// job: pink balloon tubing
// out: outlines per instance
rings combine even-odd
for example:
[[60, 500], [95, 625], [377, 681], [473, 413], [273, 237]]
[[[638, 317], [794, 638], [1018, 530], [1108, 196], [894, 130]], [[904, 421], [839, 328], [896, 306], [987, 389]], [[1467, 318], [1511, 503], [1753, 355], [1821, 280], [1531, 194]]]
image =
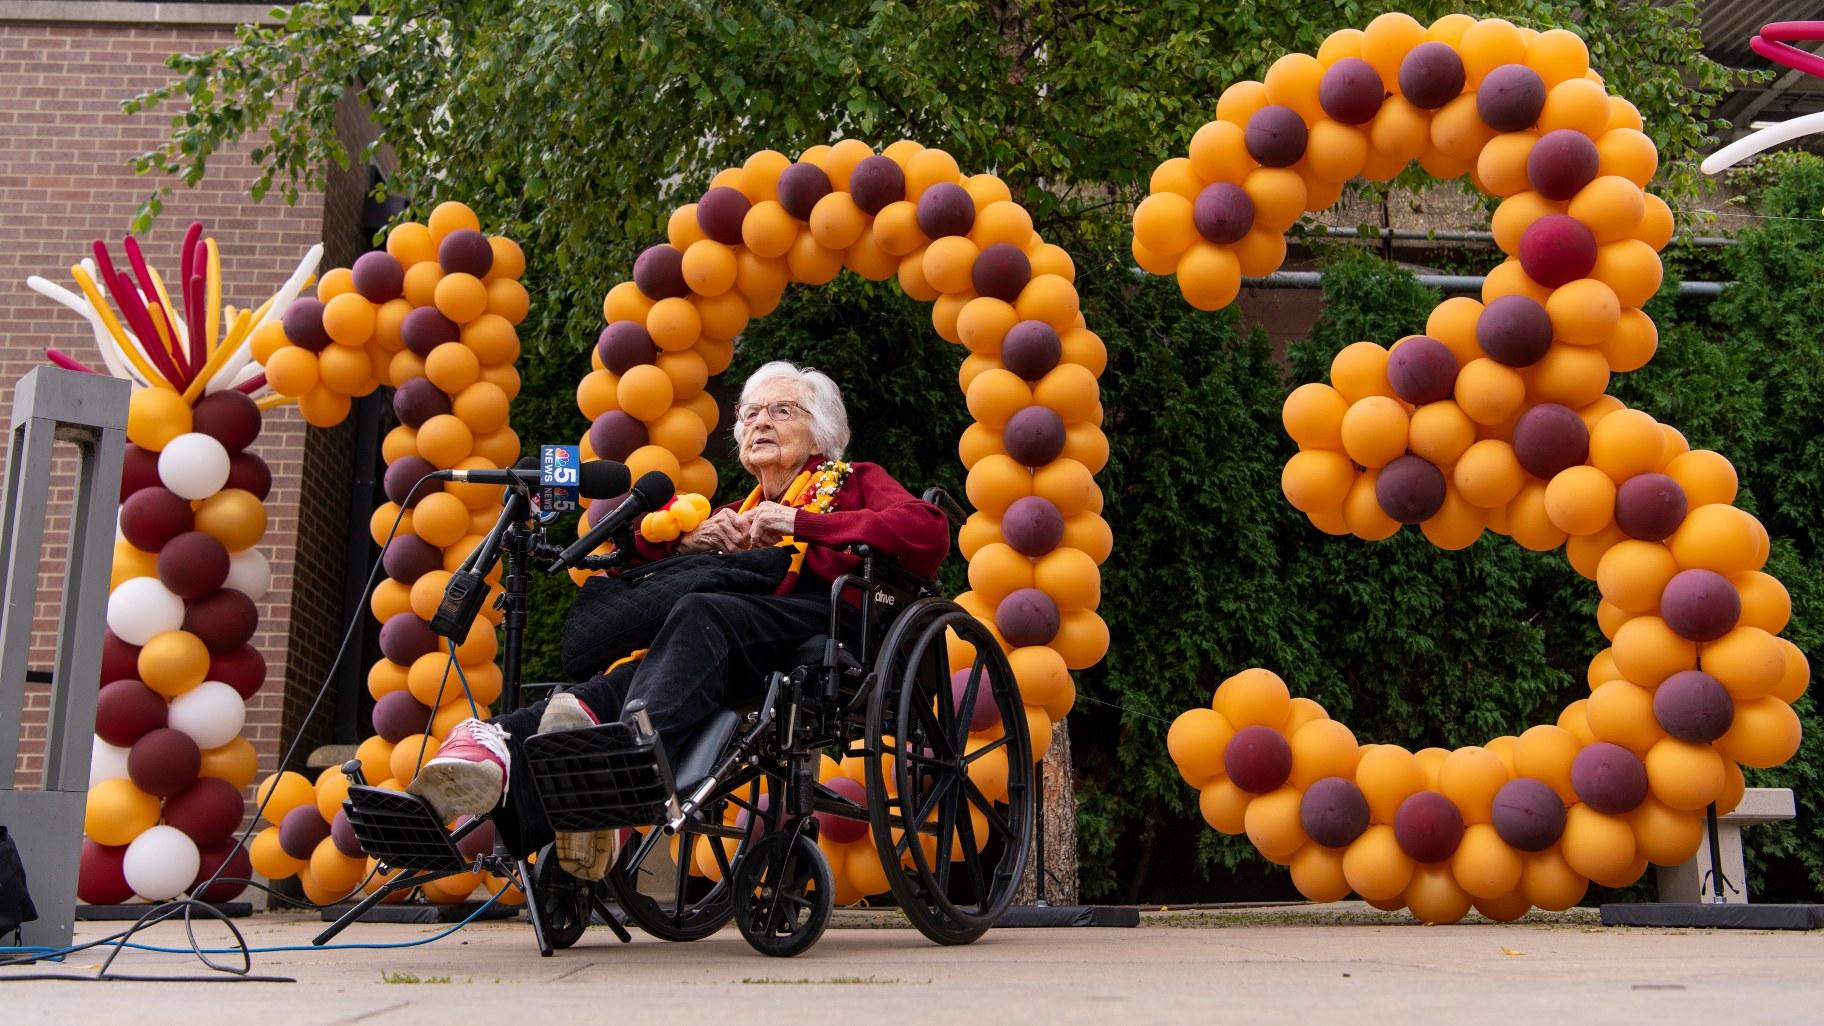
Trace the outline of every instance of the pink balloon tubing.
[[1750, 45], [1755, 51], [1768, 59], [1797, 71], [1824, 78], [1824, 58], [1792, 46], [1790, 41], [1824, 41], [1824, 21], [1791, 21], [1771, 23], [1763, 27], [1760, 34], [1750, 40]]

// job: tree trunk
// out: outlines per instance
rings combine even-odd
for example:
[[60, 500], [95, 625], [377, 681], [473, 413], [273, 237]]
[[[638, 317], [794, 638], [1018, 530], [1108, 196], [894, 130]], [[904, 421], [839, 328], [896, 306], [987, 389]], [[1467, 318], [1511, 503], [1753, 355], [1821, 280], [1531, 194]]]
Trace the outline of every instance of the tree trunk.
[[[1078, 900], [1078, 866], [1075, 821], [1076, 807], [1071, 769], [1070, 739], [1067, 723], [1061, 722], [1054, 726], [1052, 745], [1042, 762], [1044, 802], [1037, 812], [1035, 831], [1042, 828], [1044, 840], [1045, 900], [1050, 905], [1075, 905]], [[1032, 904], [1038, 895], [1036, 885], [1039, 855], [1035, 836], [1035, 845], [1023, 879], [1015, 895], [1015, 904]]]

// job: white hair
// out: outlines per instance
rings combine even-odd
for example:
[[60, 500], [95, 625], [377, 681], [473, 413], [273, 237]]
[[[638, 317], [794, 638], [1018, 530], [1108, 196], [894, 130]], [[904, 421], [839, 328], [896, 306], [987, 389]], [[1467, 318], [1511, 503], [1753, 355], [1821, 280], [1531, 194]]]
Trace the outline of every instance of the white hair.
[[[803, 368], [786, 361], [774, 361], [762, 365], [744, 383], [737, 406], [748, 403], [758, 388], [776, 381], [792, 381], [798, 385], [799, 401], [809, 417], [812, 442], [816, 453], [832, 460], [840, 460], [850, 440], [851, 434], [840, 388], [828, 375], [810, 368]], [[746, 428], [737, 417], [733, 426], [734, 437], [738, 447], [744, 442]]]

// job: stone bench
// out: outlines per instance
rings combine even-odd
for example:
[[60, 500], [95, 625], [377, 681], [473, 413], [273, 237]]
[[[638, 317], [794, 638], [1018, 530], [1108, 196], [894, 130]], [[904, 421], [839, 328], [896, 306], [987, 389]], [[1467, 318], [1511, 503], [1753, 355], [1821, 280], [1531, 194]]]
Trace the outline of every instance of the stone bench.
[[[1782, 788], [1748, 788], [1738, 806], [1729, 813], [1718, 818], [1718, 836], [1721, 870], [1728, 883], [1721, 888], [1723, 903], [1749, 904], [1741, 832], [1743, 827], [1793, 819], [1796, 811], [1793, 791]], [[1683, 903], [1712, 902], [1713, 896], [1705, 880], [1711, 866], [1709, 835], [1707, 829], [1696, 855], [1678, 866], [1657, 868], [1658, 901]]]

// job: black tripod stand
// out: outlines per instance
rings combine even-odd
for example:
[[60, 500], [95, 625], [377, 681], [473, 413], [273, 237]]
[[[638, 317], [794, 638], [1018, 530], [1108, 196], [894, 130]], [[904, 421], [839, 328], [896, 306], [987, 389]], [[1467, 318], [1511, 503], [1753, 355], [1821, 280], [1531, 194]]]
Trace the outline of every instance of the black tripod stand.
[[[470, 859], [458, 850], [457, 844], [484, 821], [474, 818], [451, 835], [428, 804], [416, 796], [372, 787], [363, 779], [358, 759], [343, 765], [352, 783], [345, 809], [358, 840], [386, 871], [399, 873], [352, 907], [312, 941], [322, 946], [391, 895], [443, 877], [476, 870], [504, 877], [520, 888], [542, 957], [552, 956], [554, 933], [560, 947], [573, 943], [594, 915], [605, 921], [624, 944], [632, 939], [594, 885], [573, 879], [559, 869], [549, 846], [540, 856], [536, 873], [526, 859], [513, 857], [497, 834], [494, 849]], [[519, 708], [525, 632], [528, 624], [530, 559], [556, 557], [560, 550], [546, 543], [543, 522], [526, 488], [521, 485], [506, 488], [498, 521], [453, 577], [430, 628], [454, 645], [466, 638], [490, 590], [485, 577], [504, 560], [499, 604], [504, 632], [501, 713]], [[614, 564], [614, 557], [584, 561], [590, 569]]]

